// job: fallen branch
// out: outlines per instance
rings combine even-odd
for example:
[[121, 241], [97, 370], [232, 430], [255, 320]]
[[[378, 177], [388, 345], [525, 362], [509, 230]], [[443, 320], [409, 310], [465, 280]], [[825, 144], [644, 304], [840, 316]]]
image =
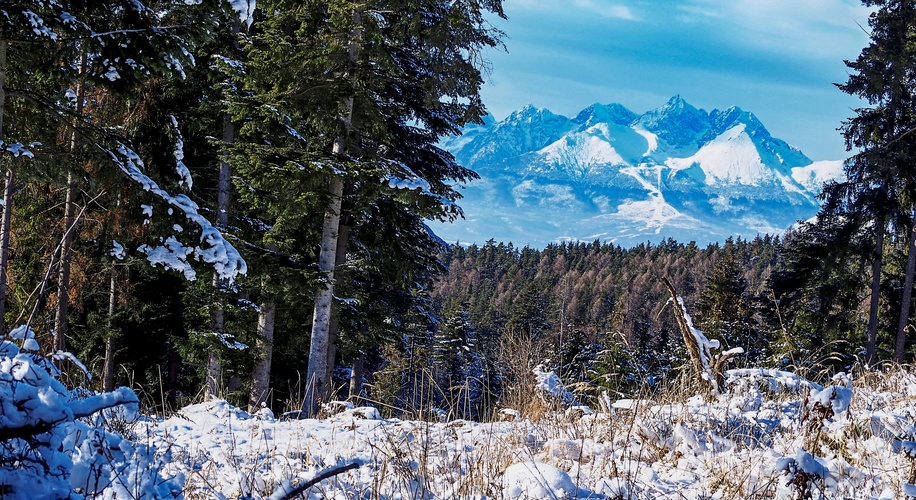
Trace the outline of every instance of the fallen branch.
[[358, 468], [360, 465], [357, 461], [349, 464], [342, 466], [326, 470], [322, 472], [310, 480], [287, 492], [282, 496], [276, 498], [271, 497], [272, 500], [289, 500], [301, 494], [316, 484], [324, 480], [354, 469]]

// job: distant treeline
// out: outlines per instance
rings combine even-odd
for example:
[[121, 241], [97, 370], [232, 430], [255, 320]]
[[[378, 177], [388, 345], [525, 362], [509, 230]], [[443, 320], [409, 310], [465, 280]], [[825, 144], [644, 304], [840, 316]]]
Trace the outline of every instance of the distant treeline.
[[[701, 247], [692, 242], [685, 244], [668, 239], [658, 244], [645, 243], [628, 249], [609, 243], [560, 243], [541, 250], [490, 241], [483, 245], [454, 246], [443, 256], [449, 272], [436, 281], [431, 293], [436, 314], [447, 325], [464, 316], [478, 346], [482, 342], [504, 342], [506, 338], [523, 339], [529, 345], [537, 345], [548, 366], [562, 375], [567, 383], [583, 382], [622, 389], [655, 382], [686, 363], [686, 353], [662, 278], [669, 278], [682, 297], [695, 325], [710, 338], [721, 341], [724, 349], [742, 347], [746, 354], [736, 359], [737, 364], [825, 371], [848, 367], [857, 361], [865, 342], [864, 323], [867, 315], [868, 277], [861, 262], [836, 255], [835, 249], [822, 244], [813, 225], [782, 238], [767, 236], [746, 240], [740, 238]], [[886, 360], [892, 348], [891, 320], [879, 337], [879, 350]], [[893, 317], [896, 280], [895, 276], [887, 276], [887, 316]], [[888, 261], [900, 261], [900, 253], [888, 248]]]

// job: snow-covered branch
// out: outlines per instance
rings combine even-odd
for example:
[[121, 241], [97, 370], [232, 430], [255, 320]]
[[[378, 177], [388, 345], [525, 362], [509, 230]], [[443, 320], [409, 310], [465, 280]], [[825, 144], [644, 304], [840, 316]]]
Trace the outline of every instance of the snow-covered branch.
[[145, 245], [140, 248], [148, 257], [153, 264], [160, 264], [168, 268], [182, 271], [189, 280], [197, 277], [187, 260], [192, 255], [197, 259], [212, 265], [219, 277], [232, 282], [240, 275], [247, 273], [247, 265], [237, 250], [228, 242], [214, 225], [199, 213], [199, 206], [184, 194], [172, 195], [163, 189], [147, 175], [142, 172], [143, 162], [139, 155], [122, 142], [113, 150], [103, 149], [127, 176], [147, 191], [153, 194], [171, 206], [177, 208], [190, 220], [198, 226], [201, 232], [199, 246], [187, 248], [173, 237], [168, 238], [163, 246], [153, 246]]

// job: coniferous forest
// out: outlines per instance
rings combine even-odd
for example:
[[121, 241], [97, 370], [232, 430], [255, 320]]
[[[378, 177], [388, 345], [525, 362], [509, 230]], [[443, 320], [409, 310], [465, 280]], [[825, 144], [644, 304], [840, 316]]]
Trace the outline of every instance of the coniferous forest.
[[488, 116], [480, 92], [488, 73], [487, 53], [505, 48], [506, 36], [491, 23], [506, 18], [501, 0], [0, 0], [0, 497], [17, 499], [144, 498], [726, 498], [916, 498], [916, 429], [913, 425], [916, 237], [916, 6], [905, 0], [867, 0], [869, 45], [848, 66], [848, 79], [836, 87], [861, 103], [839, 127], [849, 152], [842, 179], [824, 184], [819, 214], [781, 233], [712, 243], [663, 239], [625, 248], [608, 241], [569, 241], [532, 249], [498, 241], [449, 246], [426, 223], [462, 218], [460, 187], [479, 178], [442, 147], [445, 139]]
[[621, 393], [672, 379], [688, 362], [663, 278], [672, 281], [699, 329], [729, 347], [743, 348], [738, 364], [791, 368], [815, 374], [886, 361], [912, 362], [912, 292], [916, 254], [913, 85], [914, 46], [907, 41], [914, 14], [905, 2], [875, 2], [870, 44], [854, 62], [841, 91], [861, 98], [864, 106], [840, 127], [851, 152], [845, 180], [825, 186], [821, 214], [782, 235], [704, 245], [669, 240], [625, 248], [602, 242], [569, 242], [534, 250], [496, 241], [466, 247], [444, 245], [423, 222], [428, 219], [451, 220], [461, 216], [456, 186], [476, 178], [437, 143], [483, 117], [486, 111], [478, 93], [487, 67], [483, 52], [504, 42], [485, 16], [504, 16], [500, 0], [357, 2], [270, 1], [246, 2], [29, 1], [0, 5], [0, 122], [5, 201], [0, 228], [0, 328], [28, 325], [46, 353], [58, 353], [69, 384], [85, 384], [83, 373], [66, 363], [68, 351], [84, 361], [95, 388], [134, 387], [150, 408], [170, 410], [205, 397], [222, 396], [236, 405], [315, 413], [322, 401], [349, 398], [375, 404], [390, 414], [431, 404], [466, 417], [486, 418], [515, 394], [540, 364], [587, 393], [604, 387]]

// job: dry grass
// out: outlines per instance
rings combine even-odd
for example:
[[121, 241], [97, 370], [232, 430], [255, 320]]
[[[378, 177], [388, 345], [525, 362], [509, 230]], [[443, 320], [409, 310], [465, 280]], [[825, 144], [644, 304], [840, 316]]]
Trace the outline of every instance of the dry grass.
[[[331, 416], [318, 422], [334, 429], [329, 440], [297, 423], [226, 422], [226, 426], [212, 432], [226, 432], [219, 450], [198, 448], [186, 443], [175, 443], [174, 470], [183, 469], [187, 476], [186, 498], [241, 497], [259, 498], [270, 495], [283, 480], [296, 484], [342, 461], [359, 457], [364, 466], [313, 487], [307, 498], [346, 497], [372, 499], [405, 498], [506, 499], [502, 477], [508, 466], [525, 461], [544, 462], [567, 472], [579, 488], [597, 498], [651, 499], [666, 498], [765, 499], [778, 498], [878, 498], [889, 490], [902, 499], [902, 484], [916, 480], [916, 460], [889, 451], [913, 422], [904, 417], [913, 407], [916, 378], [908, 367], [888, 366], [854, 376], [854, 397], [849, 411], [837, 416], [809, 405], [803, 393], [777, 389], [759, 381], [747, 380], [740, 390], [705, 404], [688, 376], [675, 377], [660, 387], [644, 388], [626, 405], [618, 404], [590, 414], [571, 412], [533, 390], [513, 387], [511, 400], [522, 417], [512, 422], [477, 423], [453, 418], [459, 411], [444, 407], [445, 416], [430, 414], [430, 403], [417, 398], [418, 407], [395, 409], [411, 420], [363, 421], [353, 414]], [[810, 476], [800, 468], [788, 472], [776, 466], [781, 457], [792, 458], [803, 448], [831, 466], [829, 477]], [[580, 387], [580, 395], [602, 400], [595, 387]], [[358, 441], [364, 433], [371, 436], [362, 449]]]

